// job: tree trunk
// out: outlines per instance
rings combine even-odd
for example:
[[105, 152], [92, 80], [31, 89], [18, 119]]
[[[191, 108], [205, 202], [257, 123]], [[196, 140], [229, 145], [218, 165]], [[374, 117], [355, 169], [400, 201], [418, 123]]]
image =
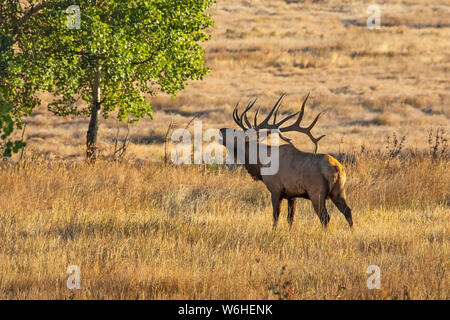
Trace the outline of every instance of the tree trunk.
[[100, 67], [96, 72], [92, 87], [93, 101], [92, 100], [91, 116], [87, 133], [86, 148], [86, 155], [88, 161], [95, 161], [98, 155], [97, 152], [97, 139], [99, 123], [99, 115], [101, 110], [100, 95], [101, 97], [100, 84]]

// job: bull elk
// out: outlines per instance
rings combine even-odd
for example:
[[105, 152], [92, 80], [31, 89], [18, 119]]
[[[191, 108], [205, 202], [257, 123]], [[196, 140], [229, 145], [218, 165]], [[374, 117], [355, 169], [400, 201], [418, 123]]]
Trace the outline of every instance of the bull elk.
[[[310, 200], [323, 226], [326, 227], [330, 219], [326, 206], [326, 199], [330, 199], [345, 217], [351, 228], [353, 224], [351, 210], [347, 204], [344, 186], [346, 179], [346, 174], [341, 164], [330, 155], [317, 153], [318, 149], [318, 143], [324, 136], [316, 138], [312, 135], [311, 131], [319, 118], [320, 112], [308, 127], [300, 127], [309, 93], [305, 98], [299, 111], [286, 117], [278, 122], [276, 120], [284, 93], [278, 100], [267, 116], [261, 123], [257, 124], [257, 116], [259, 109], [255, 114], [253, 127], [247, 117], [248, 111], [253, 107], [256, 101], [250, 102], [240, 116], [238, 110], [239, 102], [233, 112], [233, 118], [235, 122], [242, 130], [235, 130], [227, 128], [220, 128], [221, 142], [237, 161], [239, 144], [235, 143], [237, 138], [236, 133], [244, 134], [252, 129], [256, 132], [258, 149], [260, 147], [259, 130], [276, 130], [280, 138], [289, 143], [278, 146], [279, 166], [277, 173], [272, 175], [265, 175], [261, 173], [263, 165], [259, 159], [253, 165], [249, 160], [249, 137], [247, 136], [241, 145], [245, 148], [242, 152], [246, 156], [241, 161], [250, 175], [256, 180], [261, 180], [270, 192], [273, 209], [273, 229], [276, 228], [283, 198], [288, 200], [288, 214], [287, 218], [290, 229], [292, 225], [296, 206], [296, 198], [305, 198]], [[295, 147], [290, 140], [283, 136], [284, 132], [298, 132], [306, 134], [315, 145], [315, 153], [302, 152]], [[288, 126], [282, 126], [285, 122], [297, 116], [295, 122]], [[232, 140], [231, 147], [227, 144], [227, 140]], [[273, 123], [268, 122], [273, 116]], [[269, 149], [275, 147], [266, 145]]]

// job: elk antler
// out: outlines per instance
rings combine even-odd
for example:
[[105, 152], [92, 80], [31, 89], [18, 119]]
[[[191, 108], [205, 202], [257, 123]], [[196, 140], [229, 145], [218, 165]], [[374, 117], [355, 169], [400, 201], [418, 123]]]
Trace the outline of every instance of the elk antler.
[[[239, 101], [233, 112], [233, 118], [237, 125], [245, 131], [252, 129], [258, 131], [263, 129], [274, 130], [278, 130], [280, 138], [287, 142], [291, 143], [291, 140], [281, 135], [281, 132], [288, 132], [297, 131], [306, 134], [315, 145], [315, 154], [318, 150], [318, 143], [325, 135], [316, 138], [312, 135], [311, 131], [317, 122], [321, 114], [320, 112], [309, 126], [304, 128], [300, 126], [304, 113], [306, 102], [309, 96], [309, 92], [303, 103], [300, 111], [286, 117], [277, 123], [276, 120], [281, 104], [282, 99], [284, 98], [286, 94], [282, 94], [266, 118], [259, 124], [257, 124], [257, 117], [259, 109], [255, 113], [253, 128], [251, 125], [247, 117], [247, 112], [253, 107], [257, 100], [251, 101], [241, 115], [239, 117], [238, 111]], [[279, 127], [283, 124], [297, 115], [299, 115], [294, 123], [286, 127]], [[269, 122], [273, 115], [273, 122], [271, 125]]]

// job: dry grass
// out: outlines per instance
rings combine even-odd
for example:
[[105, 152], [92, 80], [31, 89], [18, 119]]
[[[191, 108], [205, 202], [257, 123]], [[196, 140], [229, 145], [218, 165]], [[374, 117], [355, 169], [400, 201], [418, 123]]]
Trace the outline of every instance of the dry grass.
[[[213, 71], [201, 82], [194, 82], [175, 99], [165, 96], [149, 98], [154, 107], [156, 120], [144, 120], [131, 127], [128, 156], [137, 162], [100, 162], [91, 166], [82, 163], [88, 118], [58, 118], [50, 115], [45, 106], [53, 97], [42, 93], [42, 106], [27, 120], [25, 165], [5, 166], [0, 173], [0, 298], [57, 299], [113, 298], [138, 299], [194, 298], [255, 299], [279, 298], [278, 292], [290, 299], [448, 299], [450, 171], [448, 157], [435, 161], [421, 155], [431, 147], [427, 144], [428, 129], [448, 131], [450, 112], [449, 75], [450, 65], [450, 10], [442, 1], [397, 0], [381, 2], [381, 30], [368, 30], [365, 26], [369, 1], [221, 0], [211, 12], [217, 24], [211, 30], [212, 40], [205, 45], [207, 64]], [[294, 111], [308, 90], [311, 94], [306, 116], [308, 121], [320, 110], [324, 114], [313, 132], [328, 135], [321, 142], [321, 152], [350, 154], [347, 162], [349, 201], [354, 210], [355, 228], [350, 230], [341, 214], [330, 205], [332, 220], [327, 232], [323, 230], [308, 201], [300, 199], [292, 233], [284, 220], [275, 234], [271, 232], [271, 207], [268, 194], [261, 183], [254, 183], [242, 170], [232, 171], [219, 166], [162, 167], [164, 136], [172, 119], [176, 128], [184, 128], [194, 116], [202, 120], [204, 128], [232, 126], [231, 112], [236, 102], [259, 96], [263, 110], [267, 110], [281, 92], [288, 92], [282, 111]], [[101, 122], [99, 137], [104, 154], [110, 153], [118, 124], [112, 119]], [[378, 149], [397, 155], [396, 145], [385, 147], [386, 136], [395, 133], [400, 137], [407, 136], [400, 156], [389, 160], [369, 151]], [[69, 291], [66, 287], [68, 265], [80, 265], [82, 274], [82, 291]], [[381, 290], [368, 290], [366, 268], [373, 263], [381, 268]], [[297, 137], [296, 144], [305, 151], [313, 148], [305, 138]], [[125, 124], [120, 124], [122, 138], [125, 134]]]
[[[448, 299], [449, 237], [449, 162], [415, 158], [410, 160], [382, 160], [363, 154], [347, 165], [349, 201], [354, 210], [355, 228], [351, 230], [340, 213], [330, 205], [332, 219], [328, 230], [323, 230], [308, 201], [300, 199], [293, 230], [289, 232], [284, 217], [276, 233], [271, 233], [271, 207], [268, 193], [262, 184], [253, 182], [243, 170], [232, 171], [220, 166], [164, 166], [152, 163], [141, 164], [101, 162], [94, 165], [34, 161], [5, 168], [0, 177], [0, 202], [2, 213], [0, 220], [0, 298], [113, 299], [275, 299], [279, 297], [275, 292], [288, 280], [291, 284], [281, 291], [284, 297], [293, 299]], [[69, 291], [66, 287], [66, 270], [69, 265], [80, 265], [82, 276], [82, 290]], [[373, 263], [381, 268], [381, 290], [368, 290], [366, 268]]]

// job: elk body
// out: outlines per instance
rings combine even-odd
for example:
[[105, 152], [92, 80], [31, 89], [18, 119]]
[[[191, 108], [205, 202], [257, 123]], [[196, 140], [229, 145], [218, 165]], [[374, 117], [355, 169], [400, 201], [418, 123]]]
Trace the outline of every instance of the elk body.
[[[265, 129], [279, 132], [279, 137], [289, 143], [278, 146], [271, 146], [267, 149], [278, 148], [279, 160], [279, 167], [276, 174], [264, 175], [261, 170], [264, 165], [258, 160], [255, 164], [249, 161], [250, 142], [248, 137], [242, 145], [245, 150], [241, 151], [245, 158], [241, 160], [249, 174], [256, 180], [261, 180], [270, 192], [273, 209], [273, 228], [276, 228], [280, 213], [282, 200], [287, 198], [288, 204], [288, 213], [287, 220], [291, 229], [296, 206], [296, 198], [305, 198], [310, 200], [323, 226], [326, 227], [330, 219], [326, 206], [326, 200], [330, 199], [343, 214], [351, 228], [353, 224], [351, 210], [346, 201], [346, 195], [344, 187], [346, 179], [346, 174], [341, 164], [334, 158], [329, 155], [317, 153], [319, 140], [325, 136], [316, 138], [310, 133], [319, 118], [320, 112], [309, 127], [304, 128], [299, 126], [303, 116], [306, 103], [309, 93], [303, 103], [300, 111], [276, 122], [276, 118], [284, 95], [281, 96], [266, 118], [261, 123], [257, 125], [257, 111], [255, 115], [253, 127], [248, 119], [247, 112], [255, 105], [256, 100], [250, 103], [240, 116], [238, 112], [237, 105], [233, 113], [233, 119], [242, 130], [237, 132], [244, 134], [250, 130], [256, 132], [258, 150], [262, 145], [259, 141], [259, 131]], [[282, 133], [292, 131], [300, 132], [307, 135], [316, 146], [315, 153], [304, 152], [297, 149]], [[239, 145], [236, 141], [236, 131], [232, 129], [222, 128], [220, 132], [222, 138], [221, 142], [237, 160], [239, 152]], [[292, 125], [283, 127], [284, 123], [297, 116], [296, 120]], [[273, 115], [273, 124], [269, 122]], [[232, 139], [234, 140], [232, 144], [228, 143]]]

